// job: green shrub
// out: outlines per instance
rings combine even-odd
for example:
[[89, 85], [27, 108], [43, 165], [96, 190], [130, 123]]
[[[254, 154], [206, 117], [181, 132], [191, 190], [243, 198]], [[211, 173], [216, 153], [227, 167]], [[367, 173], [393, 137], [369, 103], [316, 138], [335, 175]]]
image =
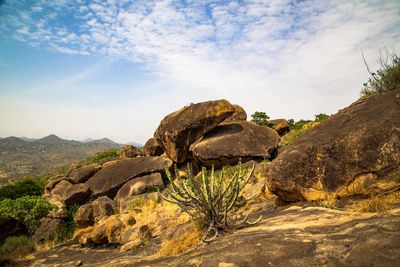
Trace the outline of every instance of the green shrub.
[[93, 163], [97, 163], [101, 160], [107, 158], [118, 157], [119, 155], [118, 150], [116, 149], [113, 149], [105, 151], [96, 153], [96, 155], [87, 159], [86, 160], [84, 164], [85, 165], [91, 164]]
[[299, 130], [306, 124], [312, 121], [310, 120], [304, 120], [302, 119], [296, 122], [292, 119], [289, 119], [288, 121], [290, 129], [291, 130]]
[[[167, 201], [177, 204], [183, 211], [187, 213], [193, 218], [197, 220], [207, 229], [202, 239], [207, 242], [213, 239], [222, 231], [226, 228], [240, 224], [247, 221], [247, 216], [240, 222], [236, 224], [236, 222], [232, 224], [232, 218], [237, 216], [232, 211], [237, 201], [240, 192], [248, 182], [254, 170], [254, 166], [249, 172], [248, 170], [245, 178], [246, 171], [244, 171], [239, 162], [239, 165], [232, 175], [228, 175], [228, 169], [223, 167], [222, 171], [215, 173], [213, 168], [208, 172], [203, 166], [200, 176], [196, 178], [188, 167], [188, 174], [187, 179], [179, 182], [178, 170], [175, 168], [176, 181], [174, 181], [169, 171], [165, 170], [171, 185], [169, 197], [162, 197]], [[259, 222], [260, 218], [253, 223]]]
[[375, 72], [371, 72], [367, 64], [364, 59], [368, 71], [371, 75], [367, 82], [363, 84], [363, 87], [361, 91], [361, 96], [369, 96], [375, 94], [381, 94], [387, 92], [392, 91], [400, 87], [400, 58], [393, 52], [386, 50], [385, 55], [381, 55], [379, 62], [380, 68]]
[[315, 115], [315, 120], [313, 121], [317, 122], [321, 122], [326, 120], [329, 119], [330, 116], [326, 114], [322, 113]]
[[23, 196], [25, 197], [18, 198], [14, 200], [10, 199], [5, 199], [0, 202], [0, 217], [5, 218], [14, 218], [23, 223], [28, 229], [31, 234], [34, 232], [39, 225], [40, 219], [47, 215], [49, 211], [54, 207], [50, 204], [41, 197], [39, 196]]
[[35, 247], [33, 243], [28, 237], [24, 236], [15, 236], [11, 237], [8, 237], [0, 247], [0, 257], [5, 258], [18, 258], [23, 257], [35, 251]]
[[77, 227], [74, 220], [74, 217], [76, 213], [80, 206], [78, 204], [74, 204], [74, 205], [64, 208], [64, 213], [66, 217], [64, 220], [64, 223], [60, 229], [57, 234], [57, 243], [60, 243], [70, 239], [73, 235]]
[[256, 111], [251, 115], [252, 119], [251, 121], [252, 121], [258, 124], [258, 125], [265, 126], [270, 126], [270, 125], [269, 121], [268, 121], [270, 117], [264, 112], [260, 112]]
[[16, 199], [25, 196], [39, 196], [43, 194], [45, 182], [47, 181], [50, 176], [44, 176], [36, 178], [26, 178], [19, 180], [13, 184], [7, 185], [1, 188], [0, 189], [0, 201], [7, 198], [10, 199]]

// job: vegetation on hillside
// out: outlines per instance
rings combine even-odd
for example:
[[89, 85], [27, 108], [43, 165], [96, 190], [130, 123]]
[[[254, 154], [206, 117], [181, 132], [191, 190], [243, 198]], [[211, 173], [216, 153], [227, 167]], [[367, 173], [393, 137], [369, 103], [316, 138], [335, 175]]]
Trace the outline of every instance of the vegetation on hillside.
[[367, 64], [364, 59], [367, 69], [371, 76], [365, 84], [364, 82], [361, 92], [361, 96], [369, 96], [375, 94], [381, 94], [387, 92], [392, 91], [400, 87], [400, 57], [393, 52], [386, 50], [385, 53], [381, 55], [379, 62], [379, 68], [376, 72], [372, 72]]
[[7, 199], [16, 199], [25, 196], [40, 196], [43, 194], [44, 186], [46, 182], [50, 177], [50, 175], [45, 175], [45, 176], [33, 178], [24, 178], [18, 181], [13, 184], [6, 185], [0, 188], [0, 201]]

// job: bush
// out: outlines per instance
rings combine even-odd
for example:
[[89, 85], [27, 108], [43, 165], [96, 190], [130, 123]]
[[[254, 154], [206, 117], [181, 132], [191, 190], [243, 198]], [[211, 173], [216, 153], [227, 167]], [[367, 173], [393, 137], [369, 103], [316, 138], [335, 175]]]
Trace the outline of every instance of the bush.
[[36, 229], [39, 225], [40, 219], [47, 215], [49, 211], [54, 207], [50, 204], [41, 197], [39, 196], [23, 196], [25, 197], [18, 198], [14, 200], [10, 199], [5, 199], [0, 202], [0, 217], [5, 218], [14, 218], [19, 221], [25, 224], [31, 234], [33, 234]]
[[64, 223], [60, 229], [57, 234], [56, 242], [59, 243], [63, 242], [72, 238], [74, 233], [77, 228], [76, 223], [75, 225], [74, 217], [76, 213], [80, 206], [77, 204], [64, 208], [64, 213], [66, 217], [64, 220]]
[[119, 155], [118, 150], [114, 149], [110, 150], [109, 150], [101, 152], [96, 153], [96, 155], [87, 159], [86, 160], [84, 164], [85, 165], [91, 164], [93, 163], [97, 163], [101, 160], [107, 158], [111, 158], [120, 156]]
[[270, 125], [269, 121], [268, 121], [270, 117], [264, 112], [259, 112], [257, 111], [251, 115], [252, 119], [251, 121], [252, 121], [258, 124], [258, 125], [265, 126], [270, 126]]
[[[178, 184], [172, 178], [170, 172], [166, 170], [167, 176], [171, 184], [170, 198], [162, 197], [167, 201], [177, 204], [183, 211], [187, 213], [193, 218], [199, 221], [207, 229], [202, 240], [208, 242], [215, 238], [223, 230], [228, 227], [237, 225], [247, 221], [247, 216], [239, 223], [231, 223], [231, 218], [236, 216], [230, 212], [235, 205], [240, 192], [248, 182], [253, 172], [255, 166], [248, 172], [245, 178], [246, 171], [243, 171], [240, 163], [233, 175], [227, 175], [227, 168], [223, 168], [219, 173], [215, 173], [213, 167], [209, 173], [203, 166], [200, 177], [196, 178], [188, 167], [187, 179]], [[175, 167], [176, 180], [179, 180], [178, 170]], [[260, 218], [253, 223], [259, 222]]]
[[361, 92], [361, 96], [369, 96], [375, 94], [381, 94], [387, 92], [392, 91], [400, 87], [400, 58], [393, 52], [386, 50], [385, 55], [381, 55], [379, 62], [380, 68], [375, 72], [371, 72], [367, 64], [364, 59], [367, 69], [371, 76], [365, 84], [364, 82]]
[[329, 119], [330, 116], [326, 114], [322, 113], [315, 115], [315, 120], [313, 121], [317, 122], [321, 122], [326, 120]]
[[35, 247], [33, 243], [28, 237], [24, 236], [13, 236], [15, 237], [10, 237], [5, 240], [3, 244], [3, 245], [0, 246], [0, 257], [5, 258], [16, 258], [23, 257], [35, 251]]
[[25, 196], [39, 196], [43, 194], [44, 186], [45, 182], [47, 181], [50, 176], [44, 176], [37, 178], [28, 178], [22, 179], [13, 184], [7, 185], [1, 188], [0, 189], [0, 201], [6, 199], [6, 198], [11, 199], [16, 199]]

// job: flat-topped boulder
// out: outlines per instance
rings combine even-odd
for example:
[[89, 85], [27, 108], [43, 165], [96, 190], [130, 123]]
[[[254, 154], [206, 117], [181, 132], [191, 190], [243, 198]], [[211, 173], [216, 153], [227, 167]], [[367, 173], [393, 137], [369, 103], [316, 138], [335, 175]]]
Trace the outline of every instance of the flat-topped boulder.
[[153, 173], [145, 176], [138, 177], [126, 183], [119, 189], [115, 198], [117, 200], [125, 198], [133, 195], [137, 195], [145, 192], [160, 191], [164, 189], [165, 187], [162, 177], [161, 173]]
[[332, 194], [339, 196], [367, 196], [385, 193], [400, 188], [400, 89], [395, 91], [381, 95], [373, 96], [367, 99], [361, 99], [300, 136], [295, 143], [287, 147], [271, 164], [269, 184], [270, 190], [284, 200], [289, 201], [322, 199]]
[[62, 180], [57, 184], [51, 192], [50, 196], [46, 199], [52, 204], [56, 205], [60, 208], [76, 204], [80, 204], [86, 201], [90, 194], [90, 190], [88, 185], [82, 183], [80, 184], [73, 184], [66, 180]]
[[189, 150], [190, 145], [199, 139], [235, 112], [235, 107], [226, 100], [218, 100], [214, 101], [208, 101], [190, 105], [185, 107], [166, 116], [161, 122], [154, 135], [154, 136], [157, 141], [164, 149], [169, 158], [178, 163], [182, 163], [186, 160]]
[[276, 131], [270, 128], [257, 125], [256, 123], [247, 121], [241, 121], [225, 124], [225, 123], [216, 127], [203, 137], [202, 141], [195, 144], [191, 147], [194, 159], [202, 165], [209, 167], [213, 165], [217, 167], [228, 164], [233, 165], [237, 164], [240, 158], [244, 162], [248, 160], [255, 159], [261, 160], [264, 159], [271, 159], [274, 157], [279, 141], [279, 136]]
[[67, 175], [68, 180], [75, 183], [81, 183], [85, 182], [91, 177], [99, 170], [102, 169], [100, 165], [96, 163], [92, 164], [90, 164], [82, 167], [71, 169]]
[[86, 183], [92, 192], [93, 197], [102, 196], [108, 196], [112, 199], [119, 189], [127, 182], [137, 177], [157, 172], [164, 172], [166, 168], [171, 168], [173, 163], [170, 159], [162, 157], [137, 157], [135, 158], [125, 159], [103, 168], [99, 171], [91, 178]]
[[223, 121], [222, 123], [229, 123], [235, 121], [246, 121], [247, 119], [247, 115], [246, 111], [240, 106], [235, 104], [233, 105], [235, 109], [234, 113]]

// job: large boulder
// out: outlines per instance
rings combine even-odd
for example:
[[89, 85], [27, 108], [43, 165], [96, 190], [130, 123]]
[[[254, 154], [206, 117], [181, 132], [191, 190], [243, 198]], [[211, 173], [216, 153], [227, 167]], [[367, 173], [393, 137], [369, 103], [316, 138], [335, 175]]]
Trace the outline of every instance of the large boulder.
[[269, 121], [270, 125], [271, 128], [278, 132], [279, 135], [282, 136], [289, 132], [290, 131], [290, 127], [287, 120], [283, 119], [274, 119], [276, 120], [271, 120]]
[[328, 120], [311, 129], [298, 138], [296, 142], [284, 150], [272, 163], [270, 172], [269, 189], [283, 200], [289, 201], [304, 200], [315, 200], [324, 198], [331, 194], [338, 196], [367, 196], [382, 193], [400, 188], [400, 89], [392, 92], [360, 100], [340, 111]]
[[68, 179], [63, 175], [58, 175], [51, 177], [46, 183], [44, 189], [44, 194], [46, 195], [50, 195], [52, 190], [53, 190], [58, 183], [62, 181]]
[[274, 157], [279, 141], [279, 135], [271, 128], [259, 126], [255, 123], [247, 121], [241, 121], [228, 124], [219, 125], [203, 137], [202, 141], [195, 144], [191, 147], [194, 159], [204, 166], [210, 166], [214, 165], [217, 167], [228, 164], [231, 165], [237, 164], [240, 158], [244, 162], [253, 159], [271, 159]]
[[91, 177], [99, 170], [101, 169], [101, 166], [99, 164], [93, 163], [95, 164], [90, 164], [79, 168], [75, 168], [69, 171], [69, 173], [67, 175], [68, 180], [73, 182], [74, 183], [81, 183], [85, 182]]
[[143, 152], [139, 149], [132, 145], [128, 144], [122, 147], [119, 152], [119, 156], [121, 159], [132, 158], [140, 156], [143, 156]]
[[114, 214], [114, 201], [107, 197], [99, 197], [99, 198], [87, 204], [80, 206], [75, 215], [74, 220], [78, 228], [85, 228], [89, 226], [92, 226], [97, 223], [103, 218], [107, 217]]
[[118, 199], [123, 199], [130, 196], [135, 195], [141, 194], [145, 192], [158, 191], [160, 191], [165, 188], [165, 186], [162, 177], [160, 173], [152, 173], [154, 174], [147, 175], [133, 179], [122, 186], [117, 193], [116, 198], [114, 199], [120, 200]]
[[192, 104], [166, 116], [161, 122], [154, 135], [158, 143], [162, 145], [169, 157], [174, 161], [178, 163], [184, 162], [188, 154], [190, 145], [227, 118], [235, 112], [235, 107], [225, 100], [217, 100], [215, 101], [210, 101], [194, 104]]
[[40, 225], [36, 231], [32, 238], [36, 243], [43, 243], [55, 240], [60, 231], [61, 227], [64, 225], [64, 221], [59, 219], [49, 218], [44, 217], [40, 221]]
[[90, 188], [94, 197], [105, 195], [113, 198], [119, 189], [127, 182], [134, 178], [157, 172], [161, 172], [165, 171], [165, 168], [172, 168], [172, 161], [166, 158], [160, 157], [135, 157], [137, 158], [125, 159], [117, 162], [109, 166], [104, 167], [91, 178], [86, 183]]
[[233, 105], [235, 109], [234, 113], [223, 121], [223, 123], [229, 123], [235, 121], [246, 121], [247, 119], [247, 115], [246, 111], [240, 106], [235, 104]]
[[157, 141], [155, 138], [150, 138], [145, 144], [143, 148], [143, 152], [145, 156], [160, 156], [164, 153], [164, 149], [162, 147]]
[[72, 184], [66, 180], [62, 180], [55, 186], [51, 193], [50, 197], [48, 198], [49, 202], [58, 206], [58, 207], [69, 206], [75, 204], [80, 204], [84, 202], [90, 195], [90, 190], [88, 185], [84, 184]]

